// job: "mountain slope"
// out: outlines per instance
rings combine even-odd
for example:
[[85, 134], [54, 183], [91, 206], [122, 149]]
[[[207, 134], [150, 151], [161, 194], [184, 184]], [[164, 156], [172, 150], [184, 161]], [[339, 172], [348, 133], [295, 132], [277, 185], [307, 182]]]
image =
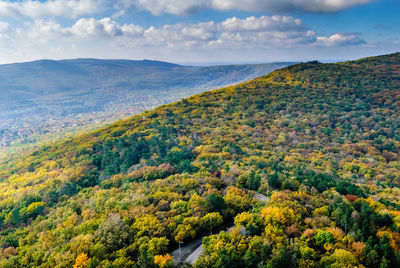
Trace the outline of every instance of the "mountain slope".
[[[204, 253], [193, 266], [200, 267], [256, 267], [263, 264], [269, 267], [293, 266], [310, 267], [380, 267], [398, 267], [400, 238], [400, 154], [400, 53], [336, 64], [304, 63], [291, 66], [243, 84], [201, 94], [116, 123], [105, 128], [51, 145], [3, 163], [0, 169], [1, 185], [0, 205], [2, 261], [4, 265], [66, 267], [82, 262], [101, 267], [149, 266], [153, 262], [159, 265], [170, 262], [168, 252], [182, 242], [206, 235], [224, 224], [234, 221], [236, 229], [203, 238]], [[254, 199], [251, 190], [256, 190], [271, 197], [266, 203]]]
[[93, 125], [97, 122], [108, 123], [145, 110], [214, 88], [252, 79], [288, 65], [290, 63], [278, 63], [251, 65], [240, 65], [201, 67], [191, 67], [156, 61], [145, 60], [141, 61], [119, 60], [78, 59], [61, 61], [45, 60], [24, 63], [0, 65], [0, 93], [2, 97], [0, 101], [0, 148], [36, 142], [45, 139], [52, 134], [74, 130], [78, 127]]

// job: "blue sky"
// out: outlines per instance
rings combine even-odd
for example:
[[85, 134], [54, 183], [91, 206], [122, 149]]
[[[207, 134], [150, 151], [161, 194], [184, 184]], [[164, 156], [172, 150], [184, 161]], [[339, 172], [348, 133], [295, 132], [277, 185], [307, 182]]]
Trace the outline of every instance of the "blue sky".
[[329, 61], [351, 59], [400, 51], [400, 0], [112, 0], [74, 0], [8, 1], [0, 0], [0, 63], [19, 62], [40, 59], [59, 59], [84, 57], [101, 58], [150, 59], [191, 64], [252, 63], [278, 61], [302, 61], [315, 59]]

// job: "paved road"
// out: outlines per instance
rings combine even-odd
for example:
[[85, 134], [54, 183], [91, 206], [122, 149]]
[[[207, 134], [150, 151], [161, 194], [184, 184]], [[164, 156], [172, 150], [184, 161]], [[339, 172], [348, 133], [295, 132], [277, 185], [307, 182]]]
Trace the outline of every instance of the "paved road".
[[[202, 238], [200, 238], [193, 241], [185, 243], [181, 245], [181, 251], [179, 254], [179, 249], [177, 249], [171, 253], [171, 255], [177, 263], [178, 262], [187, 262], [188, 257], [194, 258], [194, 256], [192, 256], [195, 252], [199, 251], [199, 248], [202, 249]], [[197, 259], [201, 252], [200, 250], [200, 252], [197, 257], [196, 257], [192, 263]]]
[[269, 201], [269, 197], [266, 196], [262, 194], [258, 193], [254, 193], [254, 198], [259, 201], [269, 202], [267, 201]]
[[[192, 264], [197, 260], [203, 251], [202, 242], [202, 238], [200, 238], [193, 241], [181, 245], [181, 252], [179, 256], [179, 248], [172, 252], [171, 255], [177, 263], [182, 262], [186, 262]], [[232, 222], [220, 228], [220, 231], [225, 230], [227, 231], [234, 226]]]
[[192, 254], [188, 256], [185, 262], [187, 262], [191, 264], [195, 264], [194, 263], [199, 257], [203, 251], [202, 243]]
[[[176, 262], [186, 262], [192, 264], [197, 260], [203, 251], [202, 242], [202, 238], [200, 238], [182, 245], [181, 246], [181, 251], [179, 254], [179, 249], [177, 249], [171, 253], [172, 256]], [[254, 193], [254, 198], [259, 201], [268, 202], [269, 198], [266, 196], [262, 194], [258, 193]], [[233, 223], [221, 228], [229, 231], [230, 228], [233, 227]]]

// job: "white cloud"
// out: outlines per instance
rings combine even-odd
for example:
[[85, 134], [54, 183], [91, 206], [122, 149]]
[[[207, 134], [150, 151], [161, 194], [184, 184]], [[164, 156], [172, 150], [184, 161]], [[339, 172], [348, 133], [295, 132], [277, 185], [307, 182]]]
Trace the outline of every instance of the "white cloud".
[[123, 34], [124, 35], [130, 37], [141, 37], [143, 33], [143, 28], [137, 25], [131, 24], [126, 24], [120, 27], [120, 28]]
[[340, 46], [359, 45], [365, 43], [365, 41], [358, 36], [354, 34], [344, 33], [336, 33], [332, 35], [327, 37], [320, 36], [322, 37], [317, 37], [317, 40], [316, 45], [325, 46]]
[[338, 12], [351, 7], [368, 3], [375, 0], [249, 0], [245, 1], [241, 0], [119, 0], [125, 7], [133, 5], [141, 9], [149, 11], [155, 15], [159, 15], [165, 13], [173, 14], [177, 15], [188, 14], [204, 9], [227, 10], [257, 11], [278, 12], [286, 12], [297, 11], [315, 13], [327, 13]]
[[6, 22], [0, 21], [0, 33], [8, 31], [9, 27], [9, 24]]
[[67, 40], [72, 38], [79, 41], [110, 39], [122, 36], [133, 37], [138, 37], [143, 35], [143, 29], [139, 26], [131, 24], [129, 25], [121, 25], [109, 18], [105, 18], [97, 20], [93, 18], [82, 18], [77, 21], [70, 27], [63, 27], [59, 24], [53, 21], [46, 21], [39, 19], [34, 21], [27, 29], [18, 31], [20, 36], [25, 36], [30, 38], [34, 41], [39, 41], [42, 43], [51, 40], [63, 39]]
[[76, 18], [83, 15], [94, 14], [101, 12], [105, 6], [103, 0], [52, 0], [41, 2], [43, 1], [33, 0], [13, 2], [8, 1], [0, 0], [0, 17], [13, 17], [24, 16], [33, 18], [37, 18], [49, 16], [60, 17]]
[[351, 7], [368, 3], [376, 0], [245, 0], [247, 1], [239, 0], [117, 0], [113, 1], [109, 0], [46, 0], [42, 1], [38, 0], [14, 1], [0, 0], [0, 17], [18, 17], [23, 16], [33, 18], [58, 17], [76, 18], [89, 15], [99, 14], [107, 10], [113, 12], [113, 17], [116, 18], [125, 14], [128, 8], [134, 6], [139, 9], [148, 11], [156, 15], [160, 15], [165, 13], [177, 15], [189, 14], [206, 9], [211, 9], [224, 11], [229, 10], [254, 11], [262, 11], [278, 13], [283, 12], [295, 12], [328, 13], [337, 12]]
[[239, 19], [235, 17], [227, 19], [221, 23], [222, 29], [229, 31], [266, 31], [264, 30], [273, 31], [277, 31], [298, 30], [302, 31], [306, 28], [300, 19], [296, 19], [292, 17], [288, 16], [278, 16], [276, 15], [271, 17], [267, 16], [263, 16], [259, 18], [252, 16], [245, 19]]
[[[261, 47], [287, 47], [297, 44], [315, 42], [315, 33], [306, 27], [301, 20], [286, 16], [264, 16], [257, 18], [252, 16], [245, 19], [240, 19], [235, 17], [227, 19], [219, 23], [211, 21], [210, 22], [194, 24], [180, 24], [168, 25], [158, 28], [152, 27], [144, 31], [140, 43], [156, 46], [164, 46], [172, 48], [180, 47], [185, 48], [191, 47], [208, 48], [229, 47], [239, 49], [246, 47], [256, 46]], [[138, 45], [130, 40], [131, 44]]]
[[24, 40], [26, 43], [28, 39], [32, 43], [43, 45], [47, 43], [52, 39], [56, 39], [60, 38], [61, 32], [62, 34], [63, 29], [61, 25], [53, 21], [35, 20], [33, 24], [29, 28], [23, 29], [20, 28], [16, 30], [17, 36], [13, 39], [17, 40]]
[[0, 21], [0, 41], [4, 40], [8, 38], [9, 26], [10, 25], [6, 22]]
[[[273, 53], [269, 56], [278, 58], [278, 53], [282, 53], [279, 60], [290, 60], [297, 59], [308, 50], [313, 55], [317, 52], [316, 47], [321, 51], [341, 49], [365, 43], [360, 37], [352, 33], [335, 33], [330, 36], [320, 36], [300, 20], [289, 16], [267, 16], [255, 17], [251, 16], [244, 19], [233, 17], [220, 22], [212, 21], [189, 24], [182, 23], [144, 28], [135, 24], [121, 24], [109, 17], [100, 19], [90, 18], [84, 18], [78, 19], [69, 26], [65, 26], [53, 20], [36, 19], [32, 22], [27, 22], [19, 28], [4, 22], [0, 24], [0, 62], [45, 58], [97, 57], [102, 58], [128, 58], [135, 54], [137, 58], [167, 59], [172, 61], [192, 59], [194, 61], [214, 60], [216, 58], [234, 60], [239, 58], [243, 61], [251, 56], [253, 60], [262, 61], [260, 57], [266, 53]], [[359, 47], [366, 48], [365, 44]]]
[[127, 8], [131, 6], [135, 6], [140, 9], [149, 11], [153, 14], [158, 15], [165, 13], [177, 15], [194, 13], [202, 9], [211, 8], [211, 0], [119, 0], [117, 6], [120, 8]]
[[134, 24], [127, 24], [121, 25], [110, 18], [97, 19], [91, 18], [81, 18], [70, 27], [63, 27], [59, 24], [52, 21], [37, 20], [27, 29], [21, 31], [20, 36], [26, 36], [31, 38], [33, 42], [43, 43], [49, 40], [61, 39], [82, 42], [90, 40], [109, 41], [115, 46], [138, 47], [155, 47], [182, 48], [186, 49], [193, 48], [233, 48], [237, 50], [254, 47], [261, 48], [288, 48], [302, 45], [319, 46], [333, 46], [356, 45], [365, 42], [355, 34], [337, 33], [327, 37], [319, 36], [299, 19], [288, 16], [275, 16], [256, 17], [252, 16], [244, 19], [233, 17], [220, 22], [211, 21], [193, 24], [180, 24], [166, 25], [159, 27], [150, 27], [146, 29]]
[[280, 12], [299, 11], [315, 13], [326, 13], [337, 12], [348, 8], [353, 6], [365, 4], [370, 2], [373, 0], [250, 0], [246, 1], [236, 0], [212, 0], [212, 5], [215, 9], [224, 10], [229, 10], [234, 9], [250, 11], [259, 11], [261, 10], [275, 12]]
[[165, 25], [159, 28], [151, 27], [144, 31], [142, 41], [146, 44], [156, 46], [179, 47], [185, 47], [200, 46], [206, 44], [211, 40], [215, 39], [219, 33], [218, 26], [219, 25], [212, 21], [210, 22], [194, 24], [183, 24]]
[[113, 22], [110, 18], [106, 18], [99, 20], [92, 18], [88, 19], [82, 18], [77, 21], [70, 29], [66, 29], [64, 33], [69, 33], [72, 35], [86, 37], [96, 36], [101, 37], [114, 37], [123, 35], [123, 31], [120, 25], [114, 21]]
[[53, 17], [76, 18], [89, 15], [100, 14], [107, 10], [113, 13], [112, 17], [117, 18], [127, 13], [128, 8], [134, 6], [139, 9], [148, 11], [155, 15], [160, 15], [164, 13], [178, 15], [194, 13], [201, 10], [210, 9], [223, 11], [230, 10], [253, 11], [262, 11], [278, 13], [285, 12], [295, 12], [328, 13], [337, 12], [351, 7], [368, 3], [376, 0], [249, 0], [245, 1], [241, 0], [117, 0], [113, 1], [109, 0], [36, 0], [16, 1], [0, 0], [0, 17], [19, 17], [23, 16], [33, 18], [44, 18]]

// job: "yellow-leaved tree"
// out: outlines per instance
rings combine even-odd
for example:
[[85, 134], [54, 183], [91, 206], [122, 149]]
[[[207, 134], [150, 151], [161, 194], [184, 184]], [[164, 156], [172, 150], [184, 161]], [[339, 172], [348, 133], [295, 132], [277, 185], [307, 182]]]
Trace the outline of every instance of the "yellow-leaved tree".
[[163, 255], [158, 255], [154, 256], [154, 263], [158, 265], [163, 268], [166, 267], [172, 267], [173, 264], [172, 263], [173, 258], [170, 254], [167, 254]]
[[90, 260], [91, 260], [86, 253], [81, 253], [76, 257], [75, 264], [74, 263], [73, 268], [84, 268], [88, 266]]

